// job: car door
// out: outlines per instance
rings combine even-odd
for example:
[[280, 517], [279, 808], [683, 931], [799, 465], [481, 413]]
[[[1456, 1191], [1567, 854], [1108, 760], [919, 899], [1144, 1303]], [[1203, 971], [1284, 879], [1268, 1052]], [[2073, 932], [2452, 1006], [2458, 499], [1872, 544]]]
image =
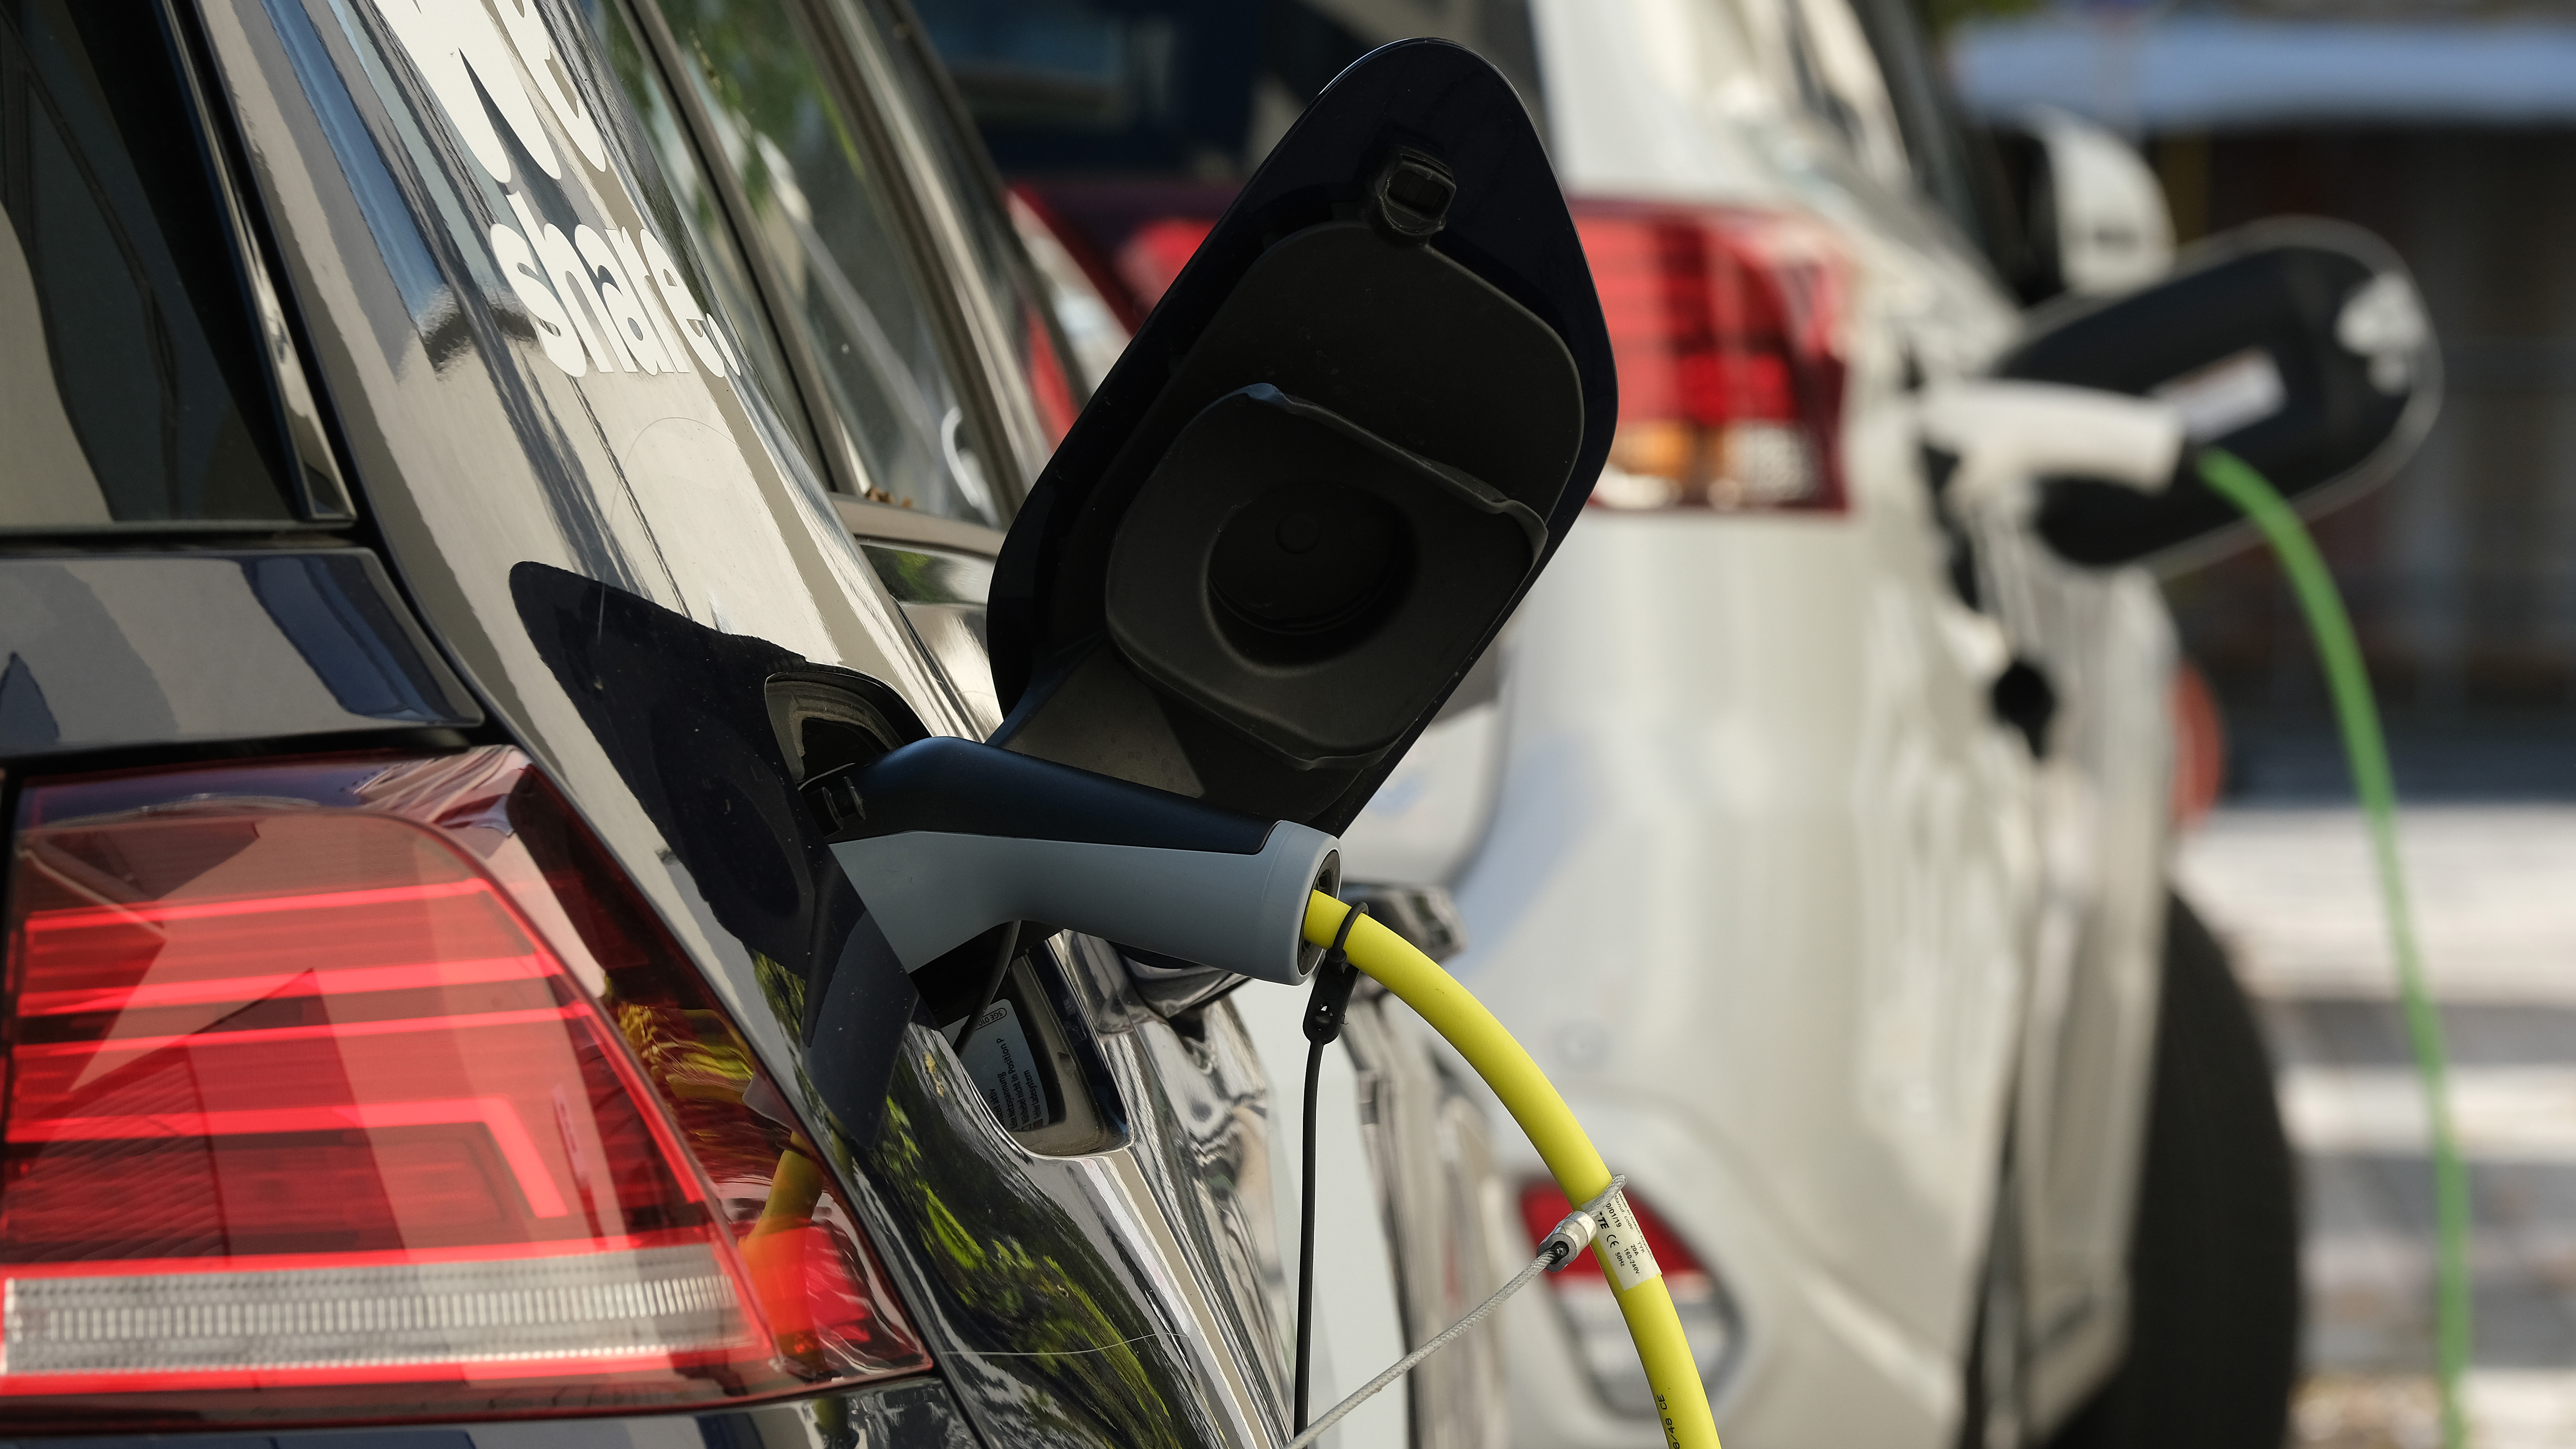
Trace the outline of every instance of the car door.
[[[2046, 677], [2058, 708], [2046, 724], [2040, 793], [2044, 880], [2022, 1035], [2007, 1190], [2015, 1196], [2015, 1234], [1995, 1249], [2013, 1255], [2025, 1410], [2041, 1431], [2070, 1414], [2126, 1350], [2127, 1258], [2144, 1124], [2163, 926], [2172, 739], [2168, 701], [2176, 650], [2171, 619], [2154, 581], [2141, 571], [2072, 568], [2017, 520], [1990, 511], [1959, 520], [1984, 602], [2009, 631], [2017, 657]], [[1856, 5], [1907, 122], [1924, 201], [1942, 207], [1959, 238], [1986, 236], [1992, 252], [2009, 218], [1979, 201], [1973, 157], [1908, 6], [1864, 0]]]
[[[1815, 5], [1538, 6], [1570, 183], [1600, 207], [1605, 241], [1678, 239], [1595, 256], [1645, 297], [1658, 274], [1762, 279], [1812, 306], [1835, 385], [1827, 405], [1797, 412], [1839, 468], [1836, 490], [1696, 494], [1683, 467], [1643, 445], [1596, 496], [1596, 528], [1546, 583], [1556, 612], [1519, 626], [1507, 676], [1503, 804], [1459, 891], [1479, 938], [1466, 970], [1514, 1027], [1536, 1033], [1567, 1088], [1599, 1102], [1645, 1193], [1732, 1299], [1712, 1354], [1727, 1432], [1930, 1444], [1951, 1416], [1945, 1363], [1963, 1336], [1991, 1203], [2023, 969], [2031, 871], [2028, 749], [1990, 710], [1988, 688], [2009, 659], [1998, 630], [1952, 590], [1911, 414], [1925, 379], [1962, 373], [2008, 342], [2010, 316], [1958, 260], [1922, 244], [1931, 226], [1871, 171], [1891, 135], [1847, 63], [1816, 64], [1808, 92], [1771, 52], [1819, 44]], [[1687, 335], [1641, 305], [1624, 317], [1622, 368], [1678, 378], [1661, 413], [1630, 391], [1638, 444], [1684, 419], [1688, 370], [1733, 319]], [[1526, 1409], [1556, 1437], [1614, 1443], [1652, 1425], [1554, 1407], [1578, 1381]], [[1721, 425], [1782, 416], [1724, 398], [1704, 425], [1710, 454]], [[1564, 972], [1584, 960], [1586, 995], [1569, 1003]], [[1657, 147], [1695, 153], [1700, 175], [1657, 158]]]

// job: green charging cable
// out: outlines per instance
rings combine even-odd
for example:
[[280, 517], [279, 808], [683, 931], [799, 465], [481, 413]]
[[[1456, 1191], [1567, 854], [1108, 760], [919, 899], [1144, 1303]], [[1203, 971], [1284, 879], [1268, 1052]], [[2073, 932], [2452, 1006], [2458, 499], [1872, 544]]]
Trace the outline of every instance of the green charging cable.
[[2468, 1185], [2452, 1131], [2443, 1030], [2426, 988], [2398, 852], [2393, 779], [2380, 722], [2355, 634], [2329, 571], [2299, 517], [2254, 468], [2222, 449], [2208, 449], [2197, 460], [2199, 473], [2209, 487], [2243, 511], [2268, 541], [2301, 605], [2329, 685], [2350, 769], [2370, 832], [2407, 1030], [2424, 1091], [2433, 1159], [2436, 1214], [2436, 1371], [2445, 1449], [2466, 1449], [2468, 1438], [2460, 1388], [2471, 1346], [2471, 1308], [2467, 1268], [2470, 1204]]

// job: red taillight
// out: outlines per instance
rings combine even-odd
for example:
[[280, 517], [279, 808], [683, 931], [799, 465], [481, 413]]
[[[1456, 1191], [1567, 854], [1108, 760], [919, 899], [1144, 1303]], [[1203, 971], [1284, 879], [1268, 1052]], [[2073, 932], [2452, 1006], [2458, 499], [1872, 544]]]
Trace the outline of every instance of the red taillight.
[[[1683, 1240], [1673, 1232], [1635, 1190], [1628, 1189], [1625, 1196], [1657, 1264], [1667, 1280], [1708, 1278], [1707, 1270]], [[1534, 1250], [1573, 1209], [1563, 1190], [1551, 1181], [1537, 1181], [1523, 1187], [1520, 1210]], [[1596, 1257], [1587, 1253], [1578, 1263], [1570, 1265], [1549, 1279], [1562, 1286], [1588, 1277], [1606, 1282]]]
[[[1073, 318], [1066, 317], [1068, 287], [1097, 286], [1060, 235], [1061, 224], [1041, 199], [1023, 187], [1013, 187], [1005, 196], [1008, 212], [1062, 326], [1069, 335], [1062, 341], [1080, 351]], [[1076, 360], [1067, 357], [1034, 303], [1025, 308], [1021, 326], [1023, 357], [1035, 405], [1050, 444], [1060, 443], [1081, 411], [1071, 370]]]
[[2169, 706], [2175, 743], [2170, 813], [2176, 832], [2192, 829], [2213, 809], [2226, 784], [2226, 730], [2215, 695], [2202, 671], [2188, 658], [2178, 659], [2170, 683]]
[[1146, 221], [1131, 232], [1117, 250], [1115, 264], [1118, 276], [1136, 303], [1139, 318], [1153, 310], [1214, 227], [1214, 217], [1170, 216]]
[[1050, 445], [1060, 443], [1080, 413], [1066, 365], [1051, 330], [1032, 302], [1025, 310], [1022, 325], [1024, 358], [1033, 401]]
[[[1548, 1278], [1563, 1320], [1599, 1398], [1613, 1410], [1646, 1417], [1655, 1414], [1655, 1401], [1608, 1280], [1594, 1254], [1590, 1253]], [[1741, 1339], [1733, 1306], [1721, 1282], [1632, 1187], [1625, 1196], [1661, 1272], [1704, 1382], [1715, 1384], [1728, 1366]], [[1566, 1195], [1554, 1182], [1540, 1179], [1523, 1186], [1518, 1204], [1533, 1252], [1572, 1209]]]
[[1820, 229], [1794, 218], [1745, 210], [1606, 202], [1577, 203], [1575, 217], [1607, 323], [1617, 367], [1620, 412], [1610, 462], [1592, 496], [1595, 503], [1622, 509], [1700, 507], [1731, 511], [1836, 511], [1846, 506], [1838, 453], [1844, 370], [1839, 342], [1842, 272]]
[[775, 1394], [928, 1366], [815, 1152], [693, 969], [567, 808], [514, 750], [486, 749], [435, 758], [367, 757], [40, 782], [25, 789], [10, 878], [5, 1146], [0, 1178], [0, 1427], [114, 1427], [205, 1420], [313, 1421], [621, 1409]]

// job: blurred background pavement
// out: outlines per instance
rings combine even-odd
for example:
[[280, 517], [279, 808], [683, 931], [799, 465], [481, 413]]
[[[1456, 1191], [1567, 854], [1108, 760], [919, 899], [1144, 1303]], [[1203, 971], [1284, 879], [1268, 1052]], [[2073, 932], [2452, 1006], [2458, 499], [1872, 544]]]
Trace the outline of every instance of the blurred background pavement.
[[[2296, 1417], [2296, 1443], [2341, 1449], [2438, 1443], [2431, 1386], [2431, 1197], [2420, 1090], [2404, 1035], [2360, 816], [2340, 808], [2242, 806], [2217, 811], [2183, 847], [2182, 884], [2230, 946], [2271, 1038], [2287, 1127], [2300, 1152], [2306, 1232], [2307, 1382]], [[2470, 1172], [2476, 1226], [2471, 1248], [2476, 1336], [2470, 1403], [2481, 1449], [2576, 1446], [2576, 969], [2576, 806], [2432, 804], [2408, 811], [2403, 841], [2427, 968], [2450, 1040], [2454, 1118]]]

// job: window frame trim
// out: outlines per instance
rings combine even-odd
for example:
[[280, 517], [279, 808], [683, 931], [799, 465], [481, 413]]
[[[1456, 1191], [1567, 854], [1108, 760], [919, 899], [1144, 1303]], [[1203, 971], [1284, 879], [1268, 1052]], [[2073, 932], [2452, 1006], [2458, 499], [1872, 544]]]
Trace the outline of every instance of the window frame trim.
[[[922, 217], [921, 170], [893, 141], [874, 97], [852, 84], [847, 35], [838, 21], [807, 0], [774, 0], [792, 23], [817, 40], [817, 78], [832, 103], [842, 108], [859, 143], [882, 175], [904, 262], [925, 283], [925, 309], [942, 362], [950, 371], [965, 418], [1008, 522], [1027, 492], [1019, 458], [1005, 448], [987, 360], [956, 313], [961, 271], [954, 256], [938, 245]], [[655, 0], [606, 0], [619, 7], [645, 47], [745, 264], [825, 457], [816, 460], [834, 498], [865, 499], [868, 476], [850, 421], [834, 406], [809, 326], [788, 300], [793, 294], [766, 242], [736, 169], [716, 142], [717, 127], [693, 81], [687, 53]]]
[[[980, 355], [998, 423], [1015, 456], [1014, 507], [1023, 500], [1055, 448], [1026, 387], [1008, 385], [1026, 380], [1006, 302], [987, 287], [971, 224], [960, 212], [972, 199], [953, 194], [950, 171], [933, 153], [937, 141], [921, 132], [934, 127], [952, 133], [970, 158], [968, 184], [981, 185], [992, 199], [1006, 255], [1004, 263], [1033, 305], [1068, 379], [1078, 375], [1044, 283], [1021, 243], [1009, 216], [1006, 185], [911, 0], [879, 0], [901, 33], [881, 35], [845, 21], [867, 47], [906, 50], [928, 83], [927, 104], [906, 129], [906, 146], [920, 196], [935, 203], [938, 241], [956, 271], [973, 281], [957, 294], [962, 319]], [[870, 0], [815, 0], [822, 8], [839, 11], [864, 7]], [[882, 74], [899, 63], [891, 54], [874, 54], [871, 59]], [[880, 77], [890, 91], [900, 92], [904, 85], [889, 73]]]
[[[257, 326], [267, 346], [263, 366], [270, 383], [270, 407], [295, 475], [290, 484], [305, 522], [343, 527], [359, 517], [351, 470], [341, 465], [339, 443], [312, 379], [320, 374], [311, 363], [303, 321], [289, 308], [264, 231], [265, 218], [250, 207], [234, 162], [240, 143], [228, 111], [216, 105], [206, 82], [209, 57], [193, 13], [183, 13], [179, 0], [158, 0], [175, 62], [198, 126], [196, 134], [235, 245], [235, 263]], [[325, 488], [334, 496], [316, 497]]]
[[[890, 176], [901, 176], [902, 184], [891, 189], [910, 245], [940, 283], [929, 309], [942, 349], [956, 371], [967, 424], [976, 431], [1006, 530], [1034, 479], [995, 384], [1008, 364], [1007, 332], [997, 332], [1002, 350], [998, 361], [982, 328], [1000, 326], [962, 223], [948, 205], [939, 167], [918, 127], [919, 118], [904, 116], [878, 99], [904, 94], [879, 46], [885, 40], [856, 13], [856, 0], [780, 0], [781, 4], [801, 11], [816, 34], [830, 38], [822, 48], [825, 75]], [[906, 12], [902, 19], [917, 30], [919, 23]], [[1026, 420], [1031, 436], [1036, 434], [1033, 417]], [[969, 308], [969, 296], [986, 305]]]

